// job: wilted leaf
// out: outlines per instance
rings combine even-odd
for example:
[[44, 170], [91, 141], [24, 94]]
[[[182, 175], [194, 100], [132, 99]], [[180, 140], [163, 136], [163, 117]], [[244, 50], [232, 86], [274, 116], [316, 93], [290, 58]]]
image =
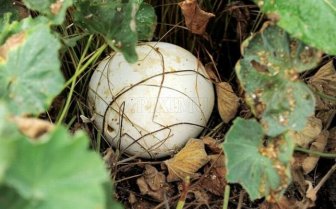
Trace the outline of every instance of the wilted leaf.
[[15, 31], [15, 34], [8, 37], [5, 43], [1, 46], [0, 59], [0, 90], [0, 100], [5, 101], [11, 112], [17, 115], [29, 113], [33, 114], [37, 114], [46, 110], [56, 95], [59, 94], [63, 87], [63, 77], [60, 71], [60, 62], [58, 58], [58, 50], [60, 47], [60, 43], [52, 34], [49, 27], [44, 18], [27, 18], [19, 23], [14, 22], [3, 30]]
[[195, 176], [195, 173], [209, 161], [207, 154], [205, 151], [203, 141], [198, 139], [190, 139], [182, 150], [181, 150], [171, 159], [164, 161], [168, 168], [169, 174], [167, 178], [168, 182], [183, 180], [188, 176], [191, 178]]
[[327, 110], [334, 109], [336, 106], [336, 72], [334, 64], [334, 61], [330, 61], [319, 69], [317, 73], [310, 78], [308, 82], [312, 88], [316, 91], [316, 98], [317, 102], [316, 107], [317, 110]]
[[79, 133], [74, 136], [70, 136], [67, 132], [65, 128], [59, 127], [49, 134], [44, 136], [40, 141], [33, 142], [25, 138], [16, 143], [16, 152], [15, 156], [7, 170], [3, 179], [3, 183], [1, 187], [0, 208], [23, 209], [57, 209], [61, 208], [66, 209], [99, 208], [103, 209], [107, 208], [105, 204], [106, 198], [103, 183], [108, 181], [108, 176], [103, 163], [98, 154], [88, 150], [88, 139], [83, 133]]
[[30, 138], [35, 139], [39, 138], [41, 136], [46, 133], [50, 132], [52, 130], [53, 126], [51, 123], [40, 119], [34, 118], [18, 117], [14, 117], [13, 120], [17, 125], [19, 129], [22, 133]]
[[312, 0], [299, 1], [277, 0], [254, 0], [261, 8], [262, 11], [272, 16], [276, 16], [277, 22], [278, 25], [286, 30], [292, 36], [299, 39], [312, 46], [321, 49], [327, 53], [336, 55], [336, 40], [332, 34], [335, 34], [335, 30], [334, 25], [336, 21], [335, 8], [336, 4], [336, 0], [318, 0], [320, 1]]
[[202, 140], [207, 148], [209, 148], [214, 154], [218, 154], [222, 152], [223, 152], [222, 145], [216, 140], [211, 137], [207, 136], [205, 136]]
[[261, 117], [261, 121], [266, 132], [270, 136], [276, 136], [288, 130], [300, 131], [305, 125], [308, 117], [314, 114], [315, 102], [314, 95], [306, 85], [298, 79], [298, 74], [306, 70], [308, 70], [316, 66], [320, 59], [321, 53], [316, 50], [309, 47], [297, 40], [291, 38], [286, 32], [275, 26], [270, 26], [266, 23], [261, 31], [243, 42], [242, 46], [244, 58], [236, 64], [235, 69], [240, 82], [245, 91], [246, 100], [253, 112], [257, 117]]
[[322, 121], [319, 119], [315, 117], [309, 117], [306, 126], [302, 130], [295, 134], [294, 140], [295, 140], [296, 145], [307, 148], [306, 147], [321, 133], [322, 127]]
[[[320, 133], [320, 134], [312, 144], [310, 147], [310, 150], [315, 151], [323, 152], [324, 149], [328, 141], [329, 132], [326, 130], [325, 130]], [[319, 159], [319, 157], [317, 156], [310, 156], [305, 159], [304, 160], [302, 166], [304, 173], [307, 174], [311, 172], [315, 167]]]
[[221, 196], [223, 195], [225, 186], [226, 186], [227, 182], [225, 178], [226, 177], [225, 160], [224, 155], [222, 154], [218, 154], [216, 155], [211, 155], [209, 156], [210, 162], [208, 163], [209, 165], [205, 170], [205, 175], [201, 180], [198, 185], [199, 185], [199, 187], [216, 195]]
[[264, 135], [262, 127], [255, 119], [246, 120], [241, 118], [237, 118], [226, 135], [224, 145], [224, 150], [226, 162], [227, 176], [227, 180], [232, 183], [240, 183], [248, 193], [251, 200], [254, 200], [265, 196], [269, 201], [274, 201], [280, 198], [291, 180], [290, 171], [290, 163], [294, 147], [293, 140], [290, 133], [272, 139], [268, 139], [267, 146], [263, 146], [264, 140], [263, 141]]
[[226, 123], [227, 123], [233, 118], [234, 118], [237, 112], [239, 105], [239, 99], [234, 92], [230, 84], [226, 82], [219, 82], [221, 83], [216, 83], [217, 101], [218, 109], [221, 119]]
[[185, 1], [179, 3], [179, 5], [185, 18], [185, 22], [188, 29], [193, 33], [197, 34], [202, 35], [205, 33], [206, 27], [208, 23], [210, 18], [216, 16], [212, 13], [209, 13], [202, 10], [198, 4], [197, 0], [183, 0]]
[[302, 203], [295, 199], [290, 199], [284, 196], [282, 197], [281, 197], [279, 201], [275, 203], [272, 203], [265, 201], [257, 208], [261, 209], [303, 209], [305, 208], [301, 206], [303, 206]]
[[137, 184], [140, 190], [141, 194], [150, 196], [156, 200], [160, 202], [164, 200], [164, 188], [166, 183], [166, 179], [165, 175], [161, 172], [158, 172], [156, 168], [150, 165], [146, 164], [145, 166], [145, 170], [144, 175], [137, 179]]
[[65, 18], [67, 8], [71, 6], [73, 2], [72, 0], [46, 0], [42, 1], [38, 0], [22, 0], [29, 9], [37, 11], [44, 15], [48, 18], [50, 19], [51, 23], [57, 25], [62, 24]]

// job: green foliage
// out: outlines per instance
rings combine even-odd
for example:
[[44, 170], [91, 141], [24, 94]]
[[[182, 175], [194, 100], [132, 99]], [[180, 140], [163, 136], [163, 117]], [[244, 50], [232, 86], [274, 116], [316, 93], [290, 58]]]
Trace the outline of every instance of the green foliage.
[[261, 8], [262, 11], [269, 14], [279, 20], [278, 25], [290, 33], [293, 37], [297, 38], [314, 47], [324, 50], [324, 52], [336, 55], [336, 48], [335, 29], [334, 25], [336, 21], [336, 0], [299, 0], [295, 1], [281, 0], [254, 0]]
[[150, 40], [152, 37], [155, 29], [156, 23], [156, 17], [154, 9], [152, 6], [146, 3], [143, 3], [141, 4], [136, 16], [136, 22], [137, 30], [138, 40]]
[[[108, 181], [108, 176], [103, 163], [98, 154], [88, 150], [88, 138], [82, 133], [78, 133], [71, 137], [63, 127], [59, 127], [50, 133], [35, 141], [24, 138], [17, 140], [15, 156], [10, 165], [5, 173], [2, 196], [0, 199], [0, 208], [41, 209], [54, 209], [62, 208], [66, 209], [87, 208], [107, 208], [106, 201], [104, 182]], [[14, 140], [8, 138], [3, 140]]]
[[294, 143], [289, 133], [278, 138], [268, 139], [266, 147], [264, 144], [264, 135], [262, 126], [254, 119], [246, 120], [238, 117], [228, 132], [223, 146], [224, 148], [226, 158], [227, 180], [232, 183], [240, 183], [249, 194], [250, 199], [254, 200], [265, 196], [269, 199], [279, 198], [286, 188], [290, 180], [290, 162], [294, 147]]
[[11, 13], [11, 15], [10, 19], [13, 20], [17, 20], [19, 18], [19, 14], [18, 11], [13, 4], [13, 1], [11, 0], [0, 0], [0, 21], [2, 17], [3, 19], [4, 14], [7, 13]]
[[29, 9], [37, 11], [42, 14], [46, 16], [51, 22], [51, 24], [59, 25], [60, 24], [64, 21], [67, 8], [71, 6], [73, 2], [71, 1], [73, 0], [22, 0]]
[[321, 53], [316, 50], [309, 47], [296, 39], [292, 39], [289, 35], [277, 26], [268, 26], [247, 40], [242, 45], [244, 58], [239, 61], [236, 66], [236, 72], [241, 84], [245, 91], [246, 99], [256, 117], [261, 117], [261, 121], [267, 134], [274, 137], [289, 130], [299, 131], [305, 126], [308, 116], [314, 115], [315, 102], [314, 95], [304, 83], [300, 81], [298, 73], [308, 70], [316, 66], [320, 59]]
[[62, 90], [64, 80], [60, 71], [60, 62], [58, 58], [58, 51], [61, 45], [57, 39], [52, 34], [44, 18], [27, 18], [19, 23], [15, 22], [7, 26], [11, 29], [4, 28], [5, 32], [11, 35], [6, 38], [6, 42], [2, 44], [0, 56], [0, 85], [0, 99], [6, 102], [12, 113], [19, 114], [31, 113], [36, 114], [46, 110], [55, 96]]
[[[137, 55], [135, 49], [138, 39], [148, 39], [152, 37], [155, 17], [154, 10], [149, 5], [145, 4], [138, 0], [120, 1], [116, 0], [108, 1], [98, 0], [94, 1], [86, 0], [80, 0], [75, 3], [76, 9], [75, 20], [81, 27], [86, 28], [89, 32], [99, 34], [103, 36], [108, 44], [114, 49], [123, 53], [127, 61], [132, 62], [137, 61]], [[142, 25], [138, 28], [137, 20]]]

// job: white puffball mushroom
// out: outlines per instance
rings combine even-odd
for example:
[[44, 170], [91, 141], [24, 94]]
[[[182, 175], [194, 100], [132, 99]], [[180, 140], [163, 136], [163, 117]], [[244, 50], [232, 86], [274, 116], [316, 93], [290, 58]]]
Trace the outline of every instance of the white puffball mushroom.
[[90, 110], [93, 116], [96, 127], [101, 130], [107, 140], [115, 147], [129, 154], [145, 158], [155, 158], [167, 156], [176, 152], [184, 146], [188, 139], [197, 137], [206, 125], [213, 109], [215, 99], [213, 86], [207, 75], [203, 66], [197, 58], [188, 51], [176, 45], [160, 42], [147, 42], [135, 47], [139, 60], [132, 65], [126, 61], [121, 53], [114, 53], [102, 61], [94, 72], [89, 84], [88, 99]]

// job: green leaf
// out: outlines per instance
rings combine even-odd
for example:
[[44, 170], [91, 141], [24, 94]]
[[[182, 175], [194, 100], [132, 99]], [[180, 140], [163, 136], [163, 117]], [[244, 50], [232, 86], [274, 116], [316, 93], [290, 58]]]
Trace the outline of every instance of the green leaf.
[[237, 118], [226, 135], [224, 144], [223, 145], [226, 158], [227, 180], [232, 183], [240, 183], [248, 193], [251, 200], [254, 200], [265, 196], [269, 199], [278, 199], [283, 193], [290, 181], [290, 164], [291, 158], [294, 148], [294, 144], [290, 134], [267, 140], [267, 146], [263, 146], [264, 138], [262, 126], [254, 119], [246, 120], [241, 118]]
[[336, 55], [335, 23], [336, 21], [336, 0], [299, 0], [295, 1], [281, 0], [254, 0], [261, 8], [262, 11], [272, 16], [279, 20], [277, 24], [284, 29], [294, 37], [295, 37], [314, 47], [321, 49], [327, 53]]
[[12, 0], [0, 0], [0, 19], [2, 19], [4, 17], [5, 13], [11, 13], [10, 20], [15, 20], [19, 19], [19, 13]]
[[[17, 139], [20, 139], [20, 136], [14, 125], [9, 122], [8, 110], [7, 109], [4, 104], [0, 102], [0, 185], [1, 185], [3, 178], [4, 175], [6, 171], [10, 165], [16, 154], [16, 147]], [[2, 194], [1, 191], [0, 194]]]
[[137, 30], [138, 40], [151, 40], [156, 26], [156, 17], [154, 9], [152, 6], [146, 3], [143, 3], [141, 4], [136, 16], [136, 22]]
[[9, 33], [13, 31], [16, 33], [7, 37], [6, 42], [0, 46], [0, 84], [0, 100], [6, 102], [12, 113], [17, 114], [23, 114], [28, 113], [37, 114], [46, 110], [55, 96], [62, 90], [64, 80], [60, 70], [60, 62], [58, 58], [58, 51], [60, 47], [60, 43], [51, 33], [50, 29], [43, 18], [37, 18], [33, 19], [27, 18], [18, 24], [17, 22], [11, 23], [15, 26]]
[[313, 94], [305, 84], [299, 80], [299, 73], [312, 68], [316, 66], [320, 59], [321, 55], [318, 51], [307, 46], [295, 39], [290, 38], [288, 34], [277, 26], [270, 26], [265, 28], [242, 43], [244, 58], [237, 63], [235, 69], [238, 77], [242, 86], [245, 90], [246, 100], [253, 112], [257, 117], [261, 117], [261, 121], [267, 134], [271, 136], [275, 136], [289, 130], [294, 130], [299, 131], [305, 126], [308, 116], [314, 115], [315, 99]]
[[67, 8], [71, 6], [73, 4], [72, 0], [22, 0], [29, 9], [37, 11], [46, 16], [51, 22], [53, 24], [57, 25], [62, 24], [65, 18]]
[[[134, 0], [124, 1], [114, 0], [108, 1], [98, 0], [94, 1], [88, 0], [80, 0], [74, 4], [76, 5], [75, 19], [76, 23], [90, 32], [102, 35], [110, 46], [117, 51], [122, 52], [128, 62], [133, 62], [137, 61], [137, 55], [135, 49], [138, 39], [139, 38], [149, 39], [152, 34], [154, 23], [149, 21], [154, 20], [153, 15], [149, 5], [140, 6], [142, 1]], [[144, 24], [137, 29], [137, 22]], [[137, 13], [140, 7], [142, 9], [140, 13]]]
[[[25, 209], [63, 209], [106, 208], [106, 198], [103, 184], [109, 179], [103, 162], [97, 153], [88, 150], [88, 138], [83, 133], [79, 133], [74, 136], [70, 136], [67, 132], [65, 128], [58, 127], [51, 133], [42, 137], [36, 141], [31, 141], [24, 139], [17, 143], [17, 154], [12, 162], [5, 175], [2, 195], [0, 199], [0, 208]], [[12, 203], [12, 199], [18, 199]]]

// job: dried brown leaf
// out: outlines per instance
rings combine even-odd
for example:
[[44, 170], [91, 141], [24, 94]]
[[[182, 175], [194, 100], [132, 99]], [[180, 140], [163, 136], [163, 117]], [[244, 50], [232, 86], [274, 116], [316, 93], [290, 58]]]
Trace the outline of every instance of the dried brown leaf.
[[186, 0], [184, 1], [179, 3], [179, 5], [185, 18], [185, 23], [188, 29], [193, 33], [201, 35], [205, 34], [206, 27], [209, 21], [209, 19], [215, 16], [213, 13], [209, 13], [202, 10], [198, 4], [197, 0]]
[[215, 155], [210, 155], [209, 158], [210, 160], [209, 165], [206, 170], [204, 178], [199, 182], [199, 187], [216, 195], [221, 196], [223, 195], [225, 186], [226, 186], [227, 182], [225, 178], [226, 174], [225, 163], [225, 159], [223, 154], [219, 154]]
[[220, 116], [225, 123], [227, 123], [236, 115], [239, 105], [239, 99], [234, 92], [230, 84], [226, 82], [216, 83], [217, 99], [218, 109]]
[[295, 135], [294, 139], [296, 144], [302, 147], [308, 147], [309, 144], [321, 133], [322, 127], [322, 121], [314, 116], [309, 118], [306, 125], [303, 130], [295, 134]]
[[219, 82], [218, 76], [216, 75], [216, 71], [213, 63], [207, 63], [205, 66], [205, 70], [210, 79], [214, 82]]
[[150, 165], [146, 164], [145, 166], [145, 170], [144, 175], [137, 179], [137, 184], [140, 190], [141, 194], [150, 196], [156, 200], [159, 201], [163, 201], [165, 189], [166, 179], [165, 175], [161, 172], [158, 172], [156, 168]]
[[294, 199], [290, 199], [286, 197], [283, 196], [278, 202], [274, 203], [272, 203], [265, 201], [259, 206], [259, 209], [305, 209], [301, 206], [304, 205], [299, 201]]
[[186, 146], [171, 159], [164, 161], [164, 162], [168, 168], [169, 174], [167, 177], [167, 181], [170, 182], [174, 181], [183, 180], [188, 176], [191, 178], [195, 176], [197, 171], [206, 164], [209, 160], [204, 148], [204, 141], [197, 139], [191, 139], [187, 142]]
[[[329, 133], [327, 130], [323, 130], [320, 135], [316, 138], [315, 142], [312, 143], [310, 147], [310, 150], [314, 151], [318, 151], [322, 152], [327, 144]], [[319, 159], [319, 157], [317, 156], [310, 156], [303, 160], [302, 166], [304, 173], [307, 174], [311, 172], [315, 167]]]
[[39, 137], [48, 132], [52, 130], [54, 126], [51, 123], [44, 120], [39, 119], [35, 118], [15, 117], [14, 116], [13, 120], [17, 125], [19, 129], [22, 133], [30, 138], [35, 139], [39, 138]]
[[218, 154], [222, 152], [223, 152], [223, 150], [221, 144], [216, 140], [209, 136], [205, 136], [207, 137], [203, 137], [202, 139], [206, 147], [210, 149], [214, 154]]
[[[319, 69], [317, 73], [309, 79], [308, 83], [316, 91], [327, 96], [336, 98], [336, 72], [335, 67], [333, 61], [330, 61]], [[317, 95], [316, 98], [316, 109], [319, 110], [328, 110], [336, 107], [336, 102], [331, 100], [332, 99], [324, 98], [323, 96]]]

